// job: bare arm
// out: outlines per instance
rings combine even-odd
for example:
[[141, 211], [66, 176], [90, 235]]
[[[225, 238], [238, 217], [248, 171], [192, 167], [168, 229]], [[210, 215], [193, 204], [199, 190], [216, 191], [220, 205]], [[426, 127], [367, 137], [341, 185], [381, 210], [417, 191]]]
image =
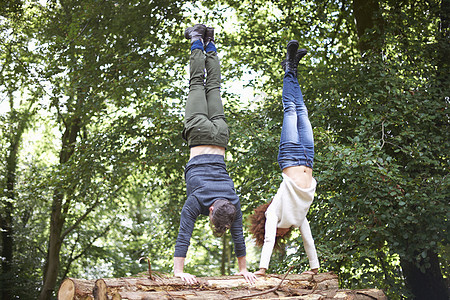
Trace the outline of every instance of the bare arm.
[[244, 257], [239, 257], [237, 258], [238, 262], [239, 271], [240, 272], [235, 275], [242, 275], [249, 284], [253, 284], [255, 282], [256, 278], [256, 276], [252, 273], [247, 271], [246, 262], [246, 256], [242, 256]]
[[198, 283], [198, 281], [195, 275], [192, 275], [188, 273], [185, 273], [183, 272], [184, 268], [185, 257], [174, 257], [174, 274], [176, 277], [180, 277], [181, 279], [189, 284], [194, 284]]
[[181, 214], [180, 223], [180, 228], [175, 248], [174, 263], [174, 275], [181, 278], [181, 279], [189, 284], [194, 284], [198, 282], [195, 276], [188, 273], [184, 273], [184, 267], [186, 252], [187, 252], [194, 227], [195, 221], [199, 213], [199, 209], [197, 205], [195, 205], [198, 201], [193, 201], [192, 197], [188, 197], [187, 201], [183, 207]]

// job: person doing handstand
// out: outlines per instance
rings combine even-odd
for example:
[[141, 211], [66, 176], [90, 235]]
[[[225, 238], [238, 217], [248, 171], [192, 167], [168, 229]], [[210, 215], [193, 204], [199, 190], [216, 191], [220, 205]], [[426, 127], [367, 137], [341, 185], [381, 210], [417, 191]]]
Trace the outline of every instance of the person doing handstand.
[[298, 49], [299, 45], [298, 41], [292, 40], [287, 45], [286, 59], [282, 64], [285, 70], [282, 96], [284, 115], [279, 147], [278, 162], [282, 172], [283, 181], [271, 202], [259, 206], [251, 217], [251, 226], [250, 231], [253, 235], [257, 245], [262, 247], [259, 269], [255, 274], [263, 276], [268, 268], [273, 248], [280, 246], [281, 239], [289, 236], [293, 228], [300, 228], [305, 250], [308, 256], [311, 270], [303, 272], [307, 274], [314, 274], [318, 273], [319, 263], [314, 242], [306, 215], [312, 202], [316, 188], [316, 181], [312, 175], [314, 152], [314, 143], [312, 127], [310, 122], [297, 77], [297, 67], [301, 58], [307, 53], [306, 49]]
[[[209, 216], [211, 226], [215, 236], [221, 236], [229, 228], [234, 244], [234, 248], [238, 263], [239, 272], [249, 283], [253, 283], [256, 278], [254, 274], [247, 271], [246, 262], [246, 248], [243, 233], [240, 201], [234, 189], [234, 184], [227, 171], [224, 157], [229, 138], [229, 131], [225, 118], [220, 92], [220, 84], [221, 78], [220, 65], [214, 40], [214, 29], [201, 24], [186, 29], [185, 35], [191, 42], [189, 92], [186, 104], [183, 137], [187, 141], [190, 148], [190, 158], [185, 168], [185, 175], [187, 198], [181, 212], [179, 232], [175, 247], [174, 260], [174, 275], [191, 285], [198, 282], [195, 276], [183, 271], [186, 256], [196, 219], [200, 214]], [[205, 68], [207, 76], [205, 80]]]

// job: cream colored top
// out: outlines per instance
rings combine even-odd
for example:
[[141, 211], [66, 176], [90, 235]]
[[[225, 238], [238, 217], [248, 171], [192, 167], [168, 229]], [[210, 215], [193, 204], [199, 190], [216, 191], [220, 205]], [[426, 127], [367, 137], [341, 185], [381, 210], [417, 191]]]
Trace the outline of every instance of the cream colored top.
[[260, 268], [268, 268], [275, 241], [277, 228], [289, 228], [293, 226], [300, 228], [301, 233], [306, 253], [308, 257], [311, 269], [319, 268], [319, 263], [315, 247], [308, 220], [306, 218], [310, 206], [313, 200], [317, 182], [313, 177], [310, 188], [299, 188], [290, 177], [282, 172], [283, 180], [277, 192], [267, 210], [265, 214], [266, 218], [265, 229], [265, 239], [261, 254]]

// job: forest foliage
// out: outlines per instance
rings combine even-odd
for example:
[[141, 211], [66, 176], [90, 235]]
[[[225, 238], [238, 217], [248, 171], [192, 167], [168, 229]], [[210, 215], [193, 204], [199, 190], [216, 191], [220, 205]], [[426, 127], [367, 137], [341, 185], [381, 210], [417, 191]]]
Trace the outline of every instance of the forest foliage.
[[[448, 227], [450, 190], [449, 167], [449, 29], [450, 1], [426, 0], [234, 1], [183, 1], [15, 0], [0, 3], [0, 163], [1, 287], [2, 299], [52, 299], [64, 277], [91, 278], [129, 276], [147, 270], [144, 258], [149, 258], [154, 270], [170, 274], [181, 209], [185, 199], [184, 169], [190, 151], [181, 136], [188, 81], [189, 41], [183, 38], [184, 28], [200, 22], [216, 27], [216, 42], [222, 65], [222, 94], [231, 136], [226, 158], [228, 170], [234, 181], [246, 219], [257, 205], [271, 200], [282, 180], [276, 160], [282, 121], [281, 93], [283, 72], [280, 65], [287, 41], [296, 39], [309, 51], [299, 67], [299, 79], [315, 135], [314, 175], [318, 182], [316, 197], [308, 215], [323, 271], [335, 271], [343, 288], [382, 288], [392, 299], [419, 298], [426, 293], [445, 298], [449, 275], [450, 255]], [[233, 274], [237, 269], [231, 237], [214, 238], [204, 217], [197, 221], [187, 260], [186, 270], [199, 276]], [[287, 241], [285, 250], [273, 255], [270, 272], [284, 273], [292, 264], [298, 273], [309, 267], [298, 232]], [[259, 249], [255, 248], [244, 223], [250, 272], [258, 267]]]

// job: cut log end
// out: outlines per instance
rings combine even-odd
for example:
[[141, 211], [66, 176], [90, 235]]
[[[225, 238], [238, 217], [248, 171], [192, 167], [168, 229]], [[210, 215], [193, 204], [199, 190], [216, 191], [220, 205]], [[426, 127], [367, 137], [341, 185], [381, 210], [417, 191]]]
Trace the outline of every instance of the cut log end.
[[70, 278], [66, 278], [61, 285], [58, 292], [58, 300], [92, 300], [93, 298], [92, 292], [94, 287], [93, 281], [81, 279]]
[[93, 291], [94, 299], [99, 300], [108, 300], [107, 293], [107, 286], [104, 280], [103, 279], [99, 279], [95, 281], [95, 283]]
[[75, 295], [75, 286], [72, 280], [68, 279], [65, 279], [61, 285], [58, 292], [58, 299], [63, 300], [65, 300], [74, 299]]

